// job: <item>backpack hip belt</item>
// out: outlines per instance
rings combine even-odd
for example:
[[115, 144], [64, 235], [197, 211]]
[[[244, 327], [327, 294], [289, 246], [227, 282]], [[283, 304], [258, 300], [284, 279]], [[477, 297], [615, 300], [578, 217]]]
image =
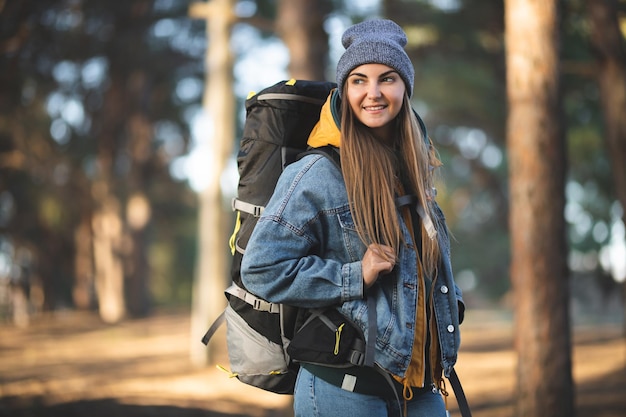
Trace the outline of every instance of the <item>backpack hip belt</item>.
[[232, 284], [225, 292], [239, 298], [252, 306], [255, 310], [267, 312], [276, 314], [280, 313], [280, 305], [278, 304], [272, 303], [260, 298], [241, 288], [235, 284]]

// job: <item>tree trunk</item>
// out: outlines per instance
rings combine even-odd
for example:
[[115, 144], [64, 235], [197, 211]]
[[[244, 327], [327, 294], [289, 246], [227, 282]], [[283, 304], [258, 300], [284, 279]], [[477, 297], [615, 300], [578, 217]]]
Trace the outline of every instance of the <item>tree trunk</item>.
[[282, 0], [278, 2], [277, 29], [278, 34], [289, 50], [290, 58], [288, 69], [289, 74], [292, 78], [308, 80], [325, 80], [328, 55], [328, 36], [324, 29], [324, 19], [330, 11], [330, 3], [326, 0]]
[[198, 366], [203, 366], [214, 359], [214, 351], [210, 343], [208, 350], [199, 342], [210, 324], [224, 309], [226, 302], [224, 291], [230, 283], [227, 260], [228, 236], [228, 228], [231, 223], [229, 215], [224, 207], [220, 179], [228, 159], [233, 151], [235, 136], [235, 99], [232, 91], [233, 79], [233, 61], [230, 51], [230, 35], [234, 17], [232, 0], [213, 0], [209, 3], [195, 3], [190, 11], [191, 17], [201, 17], [207, 19], [207, 35], [209, 48], [207, 52], [206, 63], [207, 80], [204, 96], [204, 109], [211, 122], [212, 130], [206, 132], [206, 136], [200, 139], [208, 142], [209, 148], [213, 150], [212, 159], [205, 162], [212, 171], [209, 176], [210, 181], [199, 197], [199, 244], [195, 279], [192, 297], [191, 340], [190, 354], [192, 362]]
[[127, 202], [126, 213], [126, 222], [129, 230], [127, 236], [133, 244], [128, 250], [126, 262], [126, 274], [127, 280], [125, 289], [127, 310], [132, 317], [144, 317], [150, 314], [152, 305], [149, 288], [150, 267], [147, 254], [149, 241], [148, 233], [152, 209], [147, 196], [137, 189]]
[[93, 194], [96, 207], [92, 220], [95, 276], [99, 313], [102, 320], [108, 323], [117, 323], [125, 316], [123, 264], [119, 255], [121, 248], [123, 234], [119, 203], [115, 196], [110, 194], [108, 185], [104, 180], [94, 181]]
[[91, 214], [84, 216], [78, 224], [74, 232], [74, 246], [75, 250], [74, 269], [74, 283], [72, 291], [72, 297], [75, 307], [80, 310], [87, 310], [93, 307], [94, 299], [94, 283], [93, 279], [94, 273], [92, 235], [92, 228], [90, 222]]
[[511, 276], [515, 299], [515, 343], [518, 356], [516, 415], [522, 417], [570, 417], [574, 415], [574, 395], [571, 368], [571, 341], [568, 309], [569, 291], [564, 212], [565, 199], [564, 190], [566, 167], [566, 155], [562, 124], [559, 87], [558, 24], [558, 0], [505, 0], [507, 86], [509, 110], [507, 128], [507, 142], [509, 155], [510, 192]]
[[[128, 184], [129, 197], [126, 202], [125, 218], [127, 239], [132, 242], [127, 249], [125, 274], [126, 278], [126, 306], [130, 316], [137, 317], [145, 317], [150, 313], [152, 305], [149, 288], [150, 274], [150, 267], [148, 259], [149, 233], [152, 216], [152, 206], [144, 191], [148, 187], [150, 171], [149, 169], [151, 153], [152, 127], [146, 116], [137, 111], [129, 120], [127, 125], [132, 139], [128, 145], [128, 154], [132, 161]], [[134, 97], [142, 97], [147, 89], [145, 79], [142, 75], [134, 93], [128, 100], [129, 101]]]
[[93, 242], [94, 277], [99, 313], [102, 320], [108, 323], [116, 323], [126, 317], [125, 292], [124, 257], [128, 242], [124, 237], [125, 232], [124, 221], [122, 213], [123, 207], [116, 181], [115, 165], [122, 145], [123, 132], [128, 111], [126, 105], [128, 98], [126, 94], [127, 86], [126, 73], [117, 69], [116, 62], [112, 60], [111, 81], [104, 98], [104, 107], [109, 110], [102, 115], [100, 132], [97, 136], [96, 149], [97, 166], [96, 176], [91, 183], [91, 193], [93, 212], [91, 221]]
[[[607, 151], [610, 159], [616, 195], [623, 208], [622, 220], [626, 225], [626, 49], [623, 36], [619, 26], [618, 15], [618, 4], [616, 0], [587, 0], [587, 7], [589, 15], [591, 32], [591, 44], [599, 65], [598, 78], [601, 102], [604, 118], [604, 123]], [[623, 303], [626, 307], [626, 282], [622, 282], [622, 295]], [[626, 335], [626, 309], [624, 309], [624, 335]]]

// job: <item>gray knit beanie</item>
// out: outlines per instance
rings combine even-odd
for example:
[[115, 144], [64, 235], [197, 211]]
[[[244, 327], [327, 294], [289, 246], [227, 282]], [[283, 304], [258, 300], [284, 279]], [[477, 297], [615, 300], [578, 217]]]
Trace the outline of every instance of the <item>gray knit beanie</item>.
[[338, 62], [336, 76], [339, 93], [341, 97], [343, 85], [350, 71], [363, 64], [374, 63], [384, 64], [396, 70], [404, 82], [409, 96], [412, 96], [414, 81], [414, 69], [412, 63], [404, 49], [407, 42], [406, 34], [394, 21], [382, 19], [375, 19], [362, 22], [347, 28], [342, 37], [342, 43], [346, 50]]

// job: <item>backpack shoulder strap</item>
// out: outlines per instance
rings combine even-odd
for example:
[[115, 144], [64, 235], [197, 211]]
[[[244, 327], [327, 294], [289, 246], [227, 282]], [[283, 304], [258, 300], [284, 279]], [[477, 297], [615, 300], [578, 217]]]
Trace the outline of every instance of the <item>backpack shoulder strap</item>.
[[452, 367], [449, 379], [451, 383], [453, 390], [455, 394], [462, 417], [470, 417], [472, 416], [470, 408], [462, 387], [458, 375]]
[[325, 146], [316, 148], [309, 148], [303, 152], [298, 155], [298, 160], [307, 155], [315, 154], [319, 154], [325, 156], [332, 161], [339, 171], [341, 171], [340, 151], [337, 147], [330, 145]]

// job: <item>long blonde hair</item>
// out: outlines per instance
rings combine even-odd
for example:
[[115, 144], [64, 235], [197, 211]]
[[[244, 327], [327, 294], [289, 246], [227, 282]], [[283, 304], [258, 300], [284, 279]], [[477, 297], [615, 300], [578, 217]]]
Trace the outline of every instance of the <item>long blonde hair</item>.
[[[436, 228], [441, 227], [436, 219], [431, 196], [434, 184], [433, 169], [441, 164], [436, 155], [432, 143], [425, 141], [418, 121], [410, 105], [409, 96], [405, 93], [402, 107], [395, 120], [397, 135], [393, 144], [389, 145], [376, 138], [371, 130], [359, 122], [348, 103], [345, 88], [342, 97], [341, 124], [341, 164], [352, 214], [359, 237], [367, 245], [372, 243], [391, 246], [398, 255], [402, 237], [394, 196], [401, 177], [404, 186], [409, 188], [404, 192], [417, 194], [418, 203], [431, 218]], [[430, 238], [421, 221], [422, 261], [427, 274], [431, 274], [435, 272], [439, 258], [438, 238]]]

